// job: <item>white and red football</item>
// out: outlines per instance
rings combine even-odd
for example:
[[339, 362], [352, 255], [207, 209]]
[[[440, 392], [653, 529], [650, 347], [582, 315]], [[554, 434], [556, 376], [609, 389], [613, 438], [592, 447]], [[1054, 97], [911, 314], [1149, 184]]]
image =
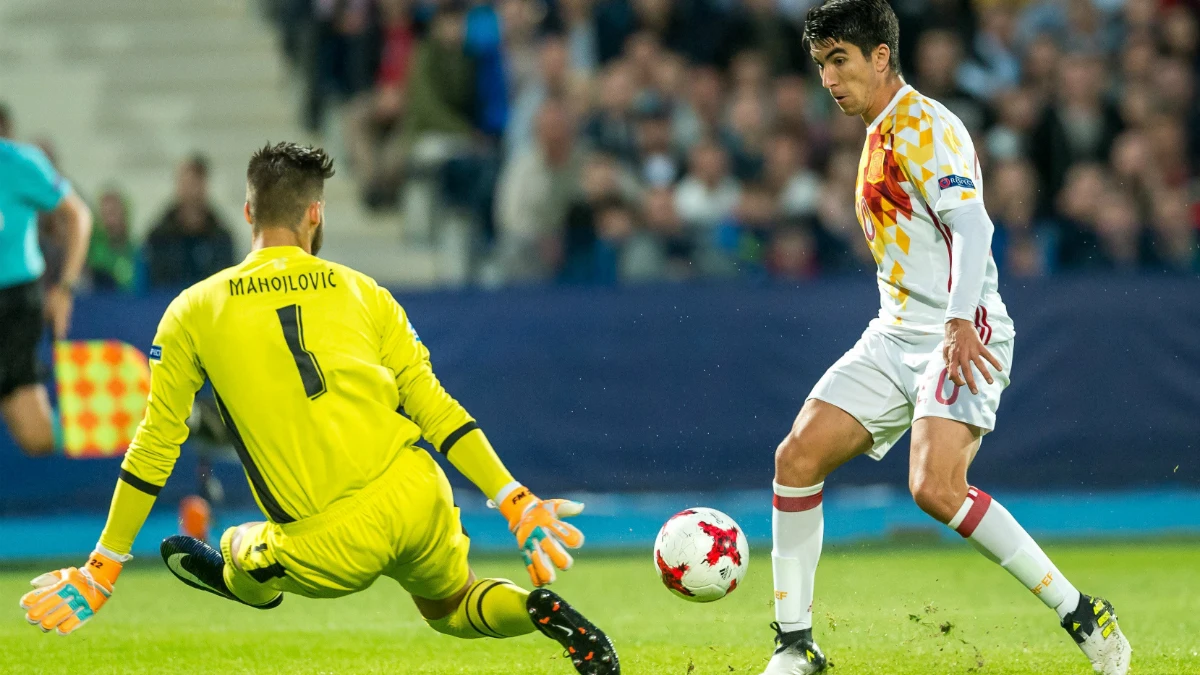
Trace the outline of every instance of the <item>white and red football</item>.
[[726, 514], [711, 508], [698, 507], [681, 511], [666, 522], [657, 536], [654, 548], [654, 560], [656, 569], [666, 587], [681, 598], [694, 602], [711, 602], [727, 596], [741, 583], [748, 567], [749, 549], [746, 537], [735, 521]]

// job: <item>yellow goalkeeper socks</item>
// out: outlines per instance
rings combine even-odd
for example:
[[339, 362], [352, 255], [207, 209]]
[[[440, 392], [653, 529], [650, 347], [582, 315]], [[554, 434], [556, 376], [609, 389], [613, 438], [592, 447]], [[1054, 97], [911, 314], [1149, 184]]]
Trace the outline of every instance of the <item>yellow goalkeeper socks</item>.
[[445, 634], [466, 639], [472, 639], [484, 637], [499, 638], [515, 637], [533, 632], [535, 627], [527, 609], [526, 602], [529, 593], [506, 579], [480, 579], [473, 584], [456, 610], [449, 616], [428, 622], [433, 629]]

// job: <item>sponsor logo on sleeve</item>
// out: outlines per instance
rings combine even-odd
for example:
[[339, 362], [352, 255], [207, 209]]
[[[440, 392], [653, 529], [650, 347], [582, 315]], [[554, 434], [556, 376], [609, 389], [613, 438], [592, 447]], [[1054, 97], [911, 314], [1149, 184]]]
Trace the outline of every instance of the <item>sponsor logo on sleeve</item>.
[[408, 328], [414, 338], [415, 342], [422, 342], [421, 338], [410, 321], [408, 321]]
[[162, 347], [157, 345], [152, 345], [149, 351], [149, 359], [153, 361], [157, 361], [161, 362], [162, 356]]
[[939, 188], [944, 190], [953, 187], [957, 187], [967, 189], [974, 189], [975, 187], [972, 180], [962, 176], [954, 175], [950, 175], [939, 178], [938, 182]]

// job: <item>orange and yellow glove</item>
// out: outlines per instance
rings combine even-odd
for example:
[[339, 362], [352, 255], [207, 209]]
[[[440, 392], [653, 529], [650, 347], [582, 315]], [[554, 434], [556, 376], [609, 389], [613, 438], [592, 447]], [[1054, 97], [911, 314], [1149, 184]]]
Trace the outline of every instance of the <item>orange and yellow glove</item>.
[[30, 624], [38, 625], [44, 633], [55, 629], [61, 635], [68, 635], [88, 621], [108, 601], [123, 564], [98, 552], [93, 552], [84, 568], [68, 568], [44, 574], [32, 580], [35, 590], [25, 594], [20, 601], [21, 608], [27, 610], [25, 617]]
[[556, 577], [555, 569], [568, 570], [573, 563], [573, 558], [563, 547], [577, 549], [584, 544], [584, 536], [580, 530], [561, 519], [581, 514], [584, 504], [563, 499], [541, 500], [524, 487], [518, 483], [504, 488], [494, 501], [501, 513], [508, 520], [510, 531], [515, 535], [528, 572], [534, 585], [539, 587], [552, 583]]

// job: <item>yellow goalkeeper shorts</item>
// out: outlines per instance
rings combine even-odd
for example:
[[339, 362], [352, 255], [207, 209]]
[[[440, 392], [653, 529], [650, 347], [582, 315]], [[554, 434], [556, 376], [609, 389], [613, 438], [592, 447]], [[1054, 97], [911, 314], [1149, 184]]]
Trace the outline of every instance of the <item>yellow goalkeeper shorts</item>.
[[[441, 468], [425, 450], [415, 448], [402, 452], [385, 474], [351, 497], [338, 502], [326, 512], [289, 524], [259, 523], [247, 528], [240, 541], [237, 565], [226, 559], [234, 575], [271, 589], [316, 598], [332, 598], [364, 590], [381, 575], [396, 579], [409, 594], [437, 601], [452, 596], [466, 585], [469, 573], [468, 560], [469, 541], [462, 528], [449, 483]], [[223, 535], [222, 548], [226, 553], [235, 528], [230, 528]]]

